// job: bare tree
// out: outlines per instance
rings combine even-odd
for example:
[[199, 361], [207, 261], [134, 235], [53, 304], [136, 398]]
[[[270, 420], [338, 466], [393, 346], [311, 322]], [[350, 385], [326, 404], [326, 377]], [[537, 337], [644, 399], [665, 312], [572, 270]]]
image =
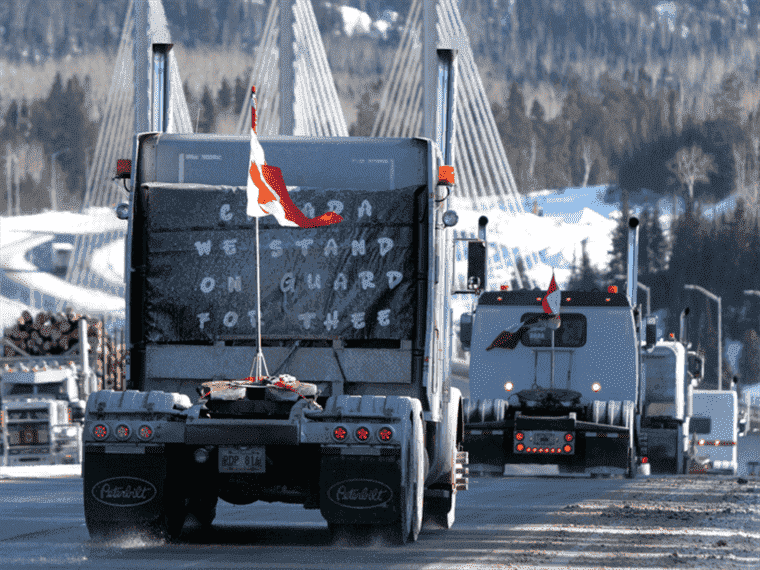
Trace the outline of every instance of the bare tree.
[[694, 187], [697, 182], [709, 182], [708, 172], [718, 172], [713, 155], [704, 153], [700, 146], [694, 145], [689, 148], [684, 147], [678, 150], [675, 156], [667, 165], [668, 169], [676, 175], [679, 181], [688, 188], [690, 201], [694, 199]]
[[601, 149], [599, 143], [593, 139], [587, 137], [583, 137], [582, 142], [582, 156], [581, 156], [584, 166], [584, 175], [582, 183], [582, 187], [586, 187], [588, 184], [590, 175], [593, 165], [597, 158], [601, 153]]

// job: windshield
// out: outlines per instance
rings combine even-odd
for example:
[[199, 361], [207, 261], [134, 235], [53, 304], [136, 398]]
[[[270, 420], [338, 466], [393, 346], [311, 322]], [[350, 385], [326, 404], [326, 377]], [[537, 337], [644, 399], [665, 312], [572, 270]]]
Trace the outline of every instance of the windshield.
[[10, 387], [8, 394], [10, 396], [52, 396], [57, 397], [63, 394], [65, 391], [61, 383], [45, 383], [41, 384], [15, 384]]

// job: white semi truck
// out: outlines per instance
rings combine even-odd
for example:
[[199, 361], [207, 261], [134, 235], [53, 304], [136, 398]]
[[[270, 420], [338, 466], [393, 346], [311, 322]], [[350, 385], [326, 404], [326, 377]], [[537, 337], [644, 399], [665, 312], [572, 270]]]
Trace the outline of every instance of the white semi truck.
[[[470, 351], [469, 381], [470, 398], [466, 405], [465, 447], [471, 464], [489, 464], [502, 468], [506, 464], [557, 464], [562, 472], [635, 475], [639, 456], [647, 452], [638, 445], [643, 399], [643, 385], [640, 379], [640, 340], [642, 336], [639, 308], [636, 303], [638, 220], [632, 217], [629, 224], [629, 270], [627, 295], [612, 288], [607, 292], [562, 291], [559, 328], [546, 325], [552, 321], [541, 320], [543, 290], [517, 290], [479, 291], [475, 312], [463, 315], [461, 323], [462, 344]], [[511, 347], [501, 347], [496, 339], [511, 325], [536, 321], [520, 330], [520, 340]], [[472, 253], [484, 249], [470, 246], [467, 264], [482, 267], [485, 255]], [[468, 268], [468, 282], [483, 285], [482, 269]], [[654, 343], [653, 335], [647, 335], [647, 342]]]
[[[79, 354], [66, 356], [59, 355], [31, 356], [17, 349], [17, 356], [0, 358], [0, 446], [2, 450], [2, 464], [6, 466], [70, 464], [82, 462], [82, 433], [86, 398], [97, 386], [97, 379], [89, 364], [89, 347], [86, 343], [77, 345]], [[87, 321], [80, 319], [80, 338], [86, 339]]]
[[129, 204], [116, 210], [129, 219], [126, 262], [127, 288], [127, 337], [130, 355], [127, 392], [100, 391], [88, 399], [85, 420], [84, 511], [88, 530], [94, 538], [131, 530], [176, 538], [190, 512], [205, 526], [213, 522], [218, 498], [238, 506], [260, 501], [296, 503], [321, 512], [332, 532], [350, 532], [361, 528], [384, 529], [399, 543], [417, 540], [425, 514], [448, 528], [454, 521], [457, 492], [465, 489], [461, 393], [450, 385], [451, 323], [449, 301], [451, 230], [457, 216], [446, 208], [449, 189], [439, 183], [440, 167], [450, 165], [453, 116], [453, 53], [439, 50], [440, 139], [378, 138], [260, 137], [268, 164], [279, 166], [294, 201], [302, 211], [336, 211], [344, 221], [323, 228], [282, 227], [272, 217], [260, 218], [261, 350], [268, 367], [267, 378], [252, 378], [257, 353], [256, 274], [258, 241], [254, 221], [246, 216], [246, 177], [250, 154], [250, 137], [149, 133], [137, 135]]

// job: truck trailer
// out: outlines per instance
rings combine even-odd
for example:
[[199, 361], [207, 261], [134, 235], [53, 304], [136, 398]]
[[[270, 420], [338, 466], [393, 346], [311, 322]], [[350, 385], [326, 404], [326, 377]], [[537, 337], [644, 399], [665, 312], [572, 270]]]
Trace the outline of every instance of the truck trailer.
[[[457, 491], [466, 489], [461, 392], [450, 385], [451, 319], [449, 301], [451, 230], [457, 216], [446, 208], [451, 168], [443, 168], [453, 124], [453, 53], [439, 49], [439, 68], [448, 99], [439, 99], [440, 140], [418, 138], [260, 137], [268, 164], [279, 166], [292, 201], [305, 213], [332, 211], [344, 218], [340, 223], [314, 228], [280, 226], [272, 216], [259, 218], [260, 237], [246, 211], [246, 178], [251, 138], [239, 136], [146, 133], [138, 135], [130, 175], [130, 201], [117, 211], [129, 219], [126, 262], [127, 290], [128, 391], [100, 391], [88, 399], [85, 420], [84, 505], [87, 528], [93, 538], [107, 537], [129, 529], [174, 539], [190, 513], [203, 525], [212, 525], [218, 498], [238, 506], [260, 501], [293, 503], [320, 510], [332, 534], [382, 528], [398, 544], [416, 540], [425, 516], [447, 528], [454, 522]], [[265, 375], [256, 375], [258, 322]], [[256, 314], [257, 262], [260, 266], [260, 315]]]
[[[470, 398], [465, 404], [465, 447], [471, 464], [493, 465], [500, 469], [506, 464], [557, 464], [561, 472], [635, 475], [641, 451], [638, 442], [644, 386], [640, 379], [641, 314], [635, 301], [638, 219], [629, 220], [629, 286], [627, 295], [613, 287], [606, 291], [562, 291], [558, 327], [541, 318], [544, 292], [540, 290], [515, 290], [479, 291], [475, 311], [462, 318], [462, 345], [470, 351]], [[526, 323], [515, 345], [503, 349], [495, 340], [514, 323]], [[478, 283], [477, 270], [468, 270]], [[482, 256], [477, 256], [476, 265], [482, 265]], [[647, 334], [647, 343], [655, 341]]]

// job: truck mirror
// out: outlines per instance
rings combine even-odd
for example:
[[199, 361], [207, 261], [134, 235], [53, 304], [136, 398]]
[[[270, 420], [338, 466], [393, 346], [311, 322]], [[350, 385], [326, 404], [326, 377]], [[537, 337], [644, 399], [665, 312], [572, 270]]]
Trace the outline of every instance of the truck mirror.
[[711, 418], [692, 417], [689, 423], [689, 433], [694, 434], [709, 434], [711, 430]]
[[460, 328], [459, 332], [461, 345], [465, 350], [469, 350], [471, 342], [473, 321], [472, 314], [470, 313], [462, 313], [460, 320]]
[[651, 318], [647, 318], [645, 338], [647, 348], [653, 347], [656, 343], [656, 319], [649, 317]]
[[486, 242], [479, 240], [472, 240], [468, 242], [467, 290], [484, 290], [486, 274]]

